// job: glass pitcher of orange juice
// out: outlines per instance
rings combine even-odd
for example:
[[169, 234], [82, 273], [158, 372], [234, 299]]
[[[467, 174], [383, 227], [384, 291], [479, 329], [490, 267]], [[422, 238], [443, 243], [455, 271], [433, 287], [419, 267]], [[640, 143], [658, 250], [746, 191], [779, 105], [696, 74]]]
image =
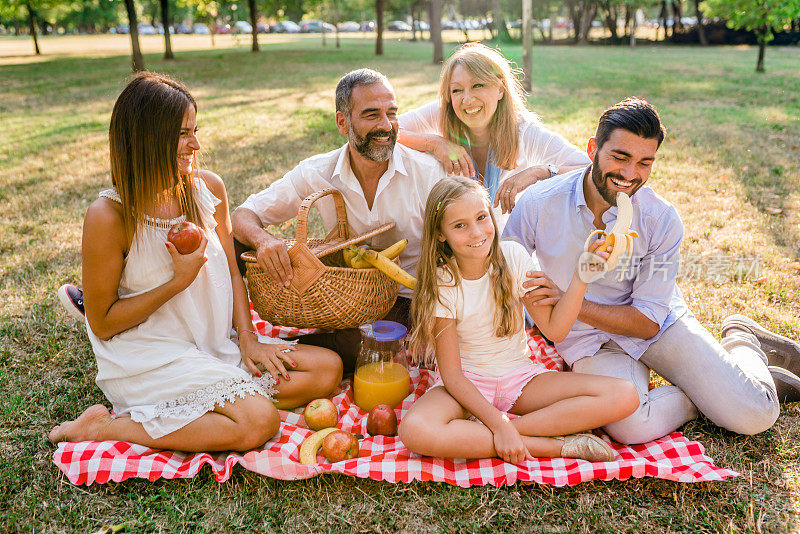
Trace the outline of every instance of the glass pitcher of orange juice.
[[362, 342], [354, 377], [354, 401], [364, 411], [370, 411], [379, 404], [386, 404], [394, 408], [409, 394], [410, 380], [406, 355], [403, 344], [407, 331], [406, 327], [396, 322], [380, 320], [360, 326]]

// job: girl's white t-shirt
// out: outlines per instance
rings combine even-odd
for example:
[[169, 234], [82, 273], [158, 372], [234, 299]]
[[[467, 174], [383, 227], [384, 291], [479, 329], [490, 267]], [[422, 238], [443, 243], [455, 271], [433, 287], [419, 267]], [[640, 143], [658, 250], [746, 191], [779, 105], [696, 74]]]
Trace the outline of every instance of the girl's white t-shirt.
[[[435, 312], [436, 317], [455, 319], [462, 370], [486, 376], [499, 377], [526, 365], [533, 365], [524, 328], [524, 319], [520, 320], [518, 327], [511, 335], [501, 338], [496, 336], [495, 313], [496, 309], [490, 273], [476, 280], [462, 280], [458, 285], [453, 285], [452, 277], [446, 267], [440, 267], [438, 272], [439, 282], [439, 299]], [[522, 283], [527, 279], [526, 272], [540, 269], [539, 264], [521, 244], [511, 241], [501, 241], [500, 247], [515, 281], [516, 298], [521, 298], [528, 289], [522, 287]]]

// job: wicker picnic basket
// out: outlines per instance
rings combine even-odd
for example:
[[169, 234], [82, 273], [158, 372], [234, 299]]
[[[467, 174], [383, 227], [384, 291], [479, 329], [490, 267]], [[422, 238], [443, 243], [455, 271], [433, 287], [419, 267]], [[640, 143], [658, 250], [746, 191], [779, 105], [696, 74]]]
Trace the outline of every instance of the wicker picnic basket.
[[[376, 268], [360, 269], [336, 266], [345, 264], [342, 259], [342, 249], [394, 228], [394, 223], [388, 223], [356, 236], [351, 235], [343, 197], [339, 191], [330, 188], [315, 193], [304, 199], [298, 211], [296, 236], [295, 240], [286, 240], [293, 269], [293, 278], [288, 288], [274, 283], [257, 263], [255, 251], [244, 252], [241, 256], [245, 263], [247, 284], [254, 310], [265, 320], [278, 325], [332, 329], [352, 328], [385, 317], [397, 298], [398, 284]], [[309, 210], [316, 200], [331, 194], [335, 204], [337, 219], [336, 227], [323, 239], [307, 239], [307, 226]]]

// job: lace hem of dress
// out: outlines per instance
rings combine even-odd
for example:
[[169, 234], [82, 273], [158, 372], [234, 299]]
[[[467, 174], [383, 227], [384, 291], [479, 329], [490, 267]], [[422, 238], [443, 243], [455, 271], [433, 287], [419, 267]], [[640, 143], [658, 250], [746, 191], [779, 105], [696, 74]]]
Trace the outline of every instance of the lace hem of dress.
[[274, 387], [274, 380], [271, 375], [265, 373], [262, 377], [250, 379], [240, 378], [229, 378], [203, 388], [168, 401], [161, 401], [155, 406], [154, 417], [184, 418], [197, 417], [213, 410], [216, 405], [224, 406], [226, 402], [233, 402], [238, 398], [243, 398], [247, 395], [261, 394], [274, 402], [273, 396], [277, 393]]

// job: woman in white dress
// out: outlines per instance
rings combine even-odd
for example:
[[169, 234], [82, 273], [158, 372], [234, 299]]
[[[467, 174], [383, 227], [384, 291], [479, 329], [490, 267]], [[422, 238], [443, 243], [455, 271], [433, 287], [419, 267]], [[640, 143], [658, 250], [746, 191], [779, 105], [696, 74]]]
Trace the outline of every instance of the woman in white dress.
[[[443, 66], [438, 100], [399, 116], [399, 142], [414, 149], [431, 153], [442, 162], [447, 172], [477, 179], [488, 189], [494, 207], [499, 207], [503, 213], [510, 213], [518, 193], [539, 180], [589, 165], [590, 161], [586, 153], [544, 127], [535, 115], [526, 109], [524, 91], [509, 62], [499, 52], [479, 43], [469, 43], [458, 48]], [[500, 217], [499, 222], [501, 231], [506, 218]]]
[[[341, 361], [335, 353], [322, 348], [298, 345], [261, 343], [252, 325], [246, 289], [235, 263], [226, 191], [222, 180], [212, 172], [197, 168], [195, 153], [200, 147], [197, 137], [196, 102], [182, 84], [158, 73], [141, 73], [133, 77], [116, 102], [109, 127], [112, 188], [102, 192], [86, 211], [82, 241], [83, 279], [87, 330], [98, 364], [97, 384], [113, 406], [114, 416], [102, 404], [89, 407], [78, 419], [60, 424], [49, 433], [51, 441], [121, 440], [158, 448], [194, 451], [249, 450], [260, 446], [279, 432], [280, 419], [276, 407], [294, 407], [331, 392], [341, 380]], [[166, 238], [171, 225], [186, 220], [196, 223], [204, 233], [198, 250], [183, 256]], [[235, 326], [238, 343], [231, 338]]]

